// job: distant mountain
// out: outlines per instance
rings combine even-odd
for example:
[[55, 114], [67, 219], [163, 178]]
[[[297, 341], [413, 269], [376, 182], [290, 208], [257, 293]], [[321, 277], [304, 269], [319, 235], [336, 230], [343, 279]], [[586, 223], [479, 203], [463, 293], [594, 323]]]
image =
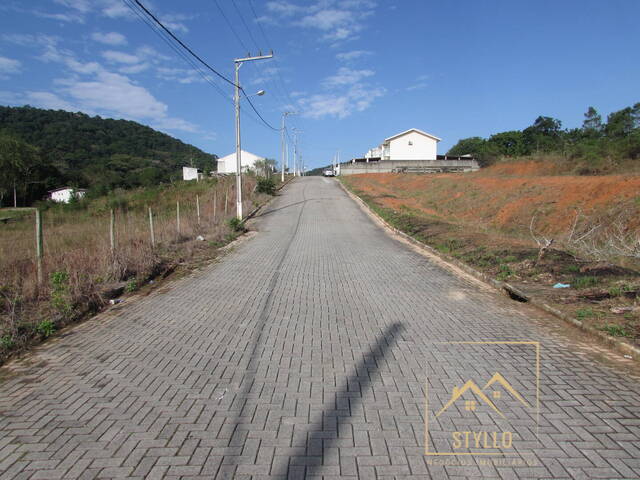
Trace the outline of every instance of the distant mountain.
[[[39, 190], [67, 184], [89, 188], [102, 192], [119, 187], [127, 188], [143, 185], [150, 185], [181, 178], [181, 166], [192, 164], [207, 171], [215, 169], [216, 155], [208, 154], [193, 146], [136, 122], [124, 120], [104, 119], [98, 116], [92, 117], [82, 113], [38, 109], [29, 106], [19, 107], [0, 107], [0, 134], [17, 138], [39, 149], [41, 163], [47, 166], [48, 177], [39, 181]], [[30, 190], [25, 192], [25, 197], [33, 197], [41, 193]]]

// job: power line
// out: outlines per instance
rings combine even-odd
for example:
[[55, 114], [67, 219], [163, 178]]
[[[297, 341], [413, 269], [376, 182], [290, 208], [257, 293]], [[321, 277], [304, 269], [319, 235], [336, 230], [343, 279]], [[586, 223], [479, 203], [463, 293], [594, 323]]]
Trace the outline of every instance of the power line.
[[214, 69], [206, 62], [202, 59], [189, 47], [177, 37], [152, 13], [138, 0], [133, 0], [144, 12], [152, 18], [154, 22], [158, 25], [169, 35], [195, 58], [206, 67], [216, 75], [223, 80], [233, 86], [235, 86], [235, 83], [227, 78], [223, 75]]
[[[235, 87], [235, 83], [217, 71], [201, 58], [188, 46], [175, 35], [151, 12], [138, 0], [123, 0], [126, 4], [136, 12], [140, 17], [140, 13], [131, 6], [128, 2], [133, 2], [149, 16], [153, 21], [160, 28], [192, 56], [208, 69], [221, 79]], [[151, 25], [148, 21], [144, 22], [151, 27], [155, 32], [160, 34], [161, 38], [166, 42], [184, 59], [190, 64], [211, 84], [228, 100], [230, 99], [221, 91], [219, 87], [208, 78], [194, 62], [176, 48], [156, 27]], [[271, 129], [277, 131], [279, 130], [267, 122], [254, 105], [242, 87], [238, 86], [239, 89], [243, 94], [249, 103], [252, 109], [262, 122], [266, 126]]]
[[152, 30], [179, 56], [190, 65], [196, 72], [200, 74], [206, 82], [213, 86], [224, 99], [232, 103], [231, 98], [215, 83], [212, 80], [202, 69], [202, 68], [181, 50], [172, 43], [165, 35], [161, 29], [156, 26], [156, 24], [148, 20], [148, 18], [141, 13], [130, 0], [123, 0], [126, 5]]
[[[245, 52], [249, 52], [250, 50], [244, 42], [236, 29], [233, 25], [229, 18], [224, 11], [220, 4], [218, 0], [213, 0], [218, 10], [232, 33], [237, 40], [240, 45], [245, 51]], [[265, 72], [261, 67], [263, 66], [259, 63], [251, 63], [252, 68], [254, 68], [256, 73], [266, 77]], [[242, 17], [238, 8], [236, 4], [234, 3], [236, 11], [240, 16], [242, 21], [246, 29], [247, 26]], [[286, 101], [274, 87], [274, 92], [279, 96], [279, 101], [283, 101], [284, 104]], [[259, 51], [260, 49], [256, 43], [254, 38], [251, 36], [251, 38], [256, 46]]]
[[[253, 14], [255, 20], [268, 47], [273, 51], [273, 46], [269, 40], [263, 27], [262, 28], [262, 23], [256, 13], [252, 0], [248, 0], [249, 5]], [[280, 72], [280, 66], [277, 58], [273, 57], [276, 64], [276, 72], [280, 82], [279, 86], [287, 99], [292, 106], [294, 104], [287, 90]]]
[[244, 43], [241, 38], [224, 12], [219, 3], [218, 0], [213, 0], [217, 7], [220, 13], [227, 24], [231, 31], [245, 51], [245, 52], [249, 52], [250, 50]]

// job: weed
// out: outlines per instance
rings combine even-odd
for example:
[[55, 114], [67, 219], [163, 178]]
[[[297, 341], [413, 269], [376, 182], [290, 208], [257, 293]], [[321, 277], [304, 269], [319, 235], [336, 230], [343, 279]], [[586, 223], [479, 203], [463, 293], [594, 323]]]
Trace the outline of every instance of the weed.
[[55, 327], [54, 323], [50, 320], [42, 320], [36, 327], [36, 332], [42, 336], [42, 337], [47, 338], [52, 335], [55, 331]]
[[581, 277], [575, 277], [572, 283], [572, 286], [579, 289], [582, 288], [588, 288], [594, 286], [598, 284], [598, 278], [593, 276], [583, 276]]
[[500, 266], [500, 270], [496, 276], [497, 280], [502, 281], [506, 280], [509, 277], [514, 273], [510, 268], [509, 266], [505, 264], [501, 264]]
[[72, 311], [72, 306], [69, 297], [69, 275], [65, 270], [51, 273], [50, 279], [52, 291], [51, 292], [51, 302], [54, 308], [60, 313], [64, 315], [69, 315]]
[[236, 217], [231, 217], [227, 222], [228, 225], [231, 230], [236, 233], [240, 232], [244, 232], [245, 230], [243, 221], [241, 220]]
[[10, 350], [15, 344], [15, 342], [12, 336], [8, 334], [1, 336], [0, 339], [0, 347], [2, 347], [6, 350]]
[[620, 286], [613, 286], [609, 288], [609, 292], [608, 292], [611, 297], [618, 297], [622, 295], [623, 293], [623, 288]]
[[443, 244], [437, 244], [433, 247], [437, 250], [442, 253], [443, 253], [447, 254], [451, 252], [449, 245]]
[[580, 320], [597, 317], [601, 315], [600, 314], [592, 309], [593, 308], [586, 307], [588, 308], [578, 309], [576, 312], [576, 317]]
[[580, 267], [576, 265], [567, 265], [564, 269], [564, 273], [570, 274], [575, 273], [579, 273], [580, 271]]
[[512, 263], [517, 261], [518, 260], [517, 257], [516, 257], [512, 255], [509, 255], [503, 258], [503, 262], [508, 263]]
[[626, 337], [630, 336], [629, 332], [623, 327], [619, 325], [610, 324], [600, 327], [599, 329], [607, 333], [608, 335], [616, 337]]
[[137, 280], [138, 279], [134, 278], [130, 280], [129, 280], [126, 285], [125, 288], [125, 292], [130, 293], [134, 292], [138, 287]]

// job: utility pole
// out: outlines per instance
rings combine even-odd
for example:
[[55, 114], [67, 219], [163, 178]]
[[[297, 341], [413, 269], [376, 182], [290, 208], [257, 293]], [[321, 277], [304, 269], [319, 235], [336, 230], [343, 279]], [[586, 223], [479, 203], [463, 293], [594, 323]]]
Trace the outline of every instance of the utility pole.
[[302, 133], [302, 131], [297, 129], [294, 129], [294, 161], [293, 159], [294, 167], [294, 176], [300, 176], [299, 168], [298, 151], [297, 147], [298, 139], [298, 133]]
[[285, 132], [286, 134], [285, 120], [288, 115], [294, 115], [298, 113], [285, 111], [282, 115], [281, 139], [281, 154], [282, 158], [281, 163], [281, 181], [284, 182], [285, 178], [285, 170], [286, 166], [285, 153]]
[[[268, 59], [273, 57], [273, 52], [268, 55], [262, 55], [261, 52], [258, 56], [241, 58], [234, 59], [235, 71], [235, 92], [234, 96], [235, 110], [236, 149], [236, 165], [237, 169], [236, 174], [236, 197], [237, 211], [236, 215], [239, 220], [243, 220], [242, 203], [242, 189], [241, 166], [241, 146], [240, 123], [240, 93], [239, 70], [244, 62]], [[264, 94], [264, 91], [260, 91], [258, 94]]]

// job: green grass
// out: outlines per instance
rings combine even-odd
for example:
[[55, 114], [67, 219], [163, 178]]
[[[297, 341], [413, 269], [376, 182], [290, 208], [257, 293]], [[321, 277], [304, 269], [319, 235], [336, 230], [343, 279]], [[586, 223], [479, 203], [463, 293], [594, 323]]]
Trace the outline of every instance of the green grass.
[[597, 318], [601, 316], [601, 313], [593, 310], [592, 308], [588, 307], [586, 308], [578, 309], [576, 312], [576, 316], [579, 320], [583, 320], [591, 318]]
[[610, 324], [600, 327], [599, 330], [603, 331], [611, 336], [618, 337], [629, 337], [630, 334], [623, 326]]
[[510, 277], [514, 273], [509, 266], [505, 264], [501, 264], [500, 266], [500, 270], [496, 276], [496, 279], [500, 281], [504, 281]]
[[580, 277], [575, 277], [571, 284], [575, 288], [581, 289], [596, 286], [599, 282], [598, 278], [593, 276], [582, 276]]

